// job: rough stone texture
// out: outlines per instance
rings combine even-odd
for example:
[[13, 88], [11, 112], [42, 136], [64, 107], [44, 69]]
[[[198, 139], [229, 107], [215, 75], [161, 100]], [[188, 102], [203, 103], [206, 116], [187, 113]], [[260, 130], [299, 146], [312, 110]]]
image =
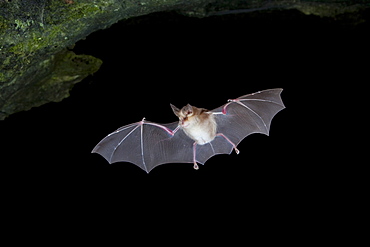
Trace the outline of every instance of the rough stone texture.
[[286, 0], [280, 1], [264, 0], [106, 0], [0, 0], [0, 120], [13, 113], [29, 109], [52, 101], [57, 102], [68, 96], [73, 85], [99, 69], [102, 61], [87, 55], [77, 55], [66, 49], [96, 30], [107, 28], [120, 20], [161, 11], [177, 11], [187, 16], [202, 17], [257, 11], [293, 9], [297, 9], [310, 16], [310, 14], [338, 19], [344, 18], [353, 24], [361, 23], [363, 21], [362, 14], [370, 5], [369, 1], [335, 0], [310, 1]]

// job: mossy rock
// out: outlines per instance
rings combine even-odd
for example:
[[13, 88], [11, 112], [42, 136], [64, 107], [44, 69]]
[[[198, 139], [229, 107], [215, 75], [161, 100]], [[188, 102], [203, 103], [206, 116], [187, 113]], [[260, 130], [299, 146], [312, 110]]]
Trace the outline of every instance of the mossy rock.
[[66, 49], [96, 30], [107, 28], [118, 21], [132, 17], [163, 11], [176, 11], [187, 16], [203, 17], [241, 12], [256, 11], [275, 9], [297, 9], [307, 14], [335, 17], [354, 14], [353, 22], [361, 23], [361, 12], [369, 8], [369, 2], [348, 0], [337, 1], [325, 0], [320, 1], [308, 0], [297, 1], [293, 0], [271, 1], [267, 0], [191, 0], [187, 1], [179, 0], [28, 0], [0, 0], [0, 120], [16, 112], [29, 109], [53, 101], [59, 101], [68, 96], [73, 85], [98, 70], [103, 61], [87, 55], [77, 55]]

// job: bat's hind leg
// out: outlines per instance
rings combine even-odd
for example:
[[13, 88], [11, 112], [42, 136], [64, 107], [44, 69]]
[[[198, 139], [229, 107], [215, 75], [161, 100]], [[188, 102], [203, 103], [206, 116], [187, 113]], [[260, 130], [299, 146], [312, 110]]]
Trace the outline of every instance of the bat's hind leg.
[[193, 147], [193, 160], [194, 166], [192, 167], [196, 170], [200, 169], [199, 168], [199, 167], [196, 161], [196, 148], [197, 144], [198, 143], [194, 142]]
[[229, 141], [231, 140], [224, 135], [225, 134], [219, 133], [218, 132], [217, 136], [221, 136], [227, 140], [233, 147], [236, 153], [237, 154], [241, 153], [240, 152], [237, 148], [235, 144], [231, 141]]

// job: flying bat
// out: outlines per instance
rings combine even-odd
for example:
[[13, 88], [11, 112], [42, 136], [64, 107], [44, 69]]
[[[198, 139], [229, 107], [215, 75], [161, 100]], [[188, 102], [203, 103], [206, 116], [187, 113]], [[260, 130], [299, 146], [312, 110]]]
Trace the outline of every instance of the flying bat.
[[210, 111], [203, 108], [198, 108], [188, 104], [180, 109], [171, 104], [174, 113], [180, 120], [176, 122], [163, 124], [148, 121], [144, 118], [138, 122], [121, 127], [107, 136], [98, 143], [91, 152], [101, 154], [110, 164], [122, 161], [133, 163], [148, 173], [156, 166], [167, 163], [193, 163], [194, 169], [199, 169], [198, 163], [203, 164], [210, 158], [217, 154], [229, 154], [234, 150], [238, 154], [237, 144], [247, 136], [253, 133], [262, 133], [268, 135], [272, 118], [285, 107], [280, 96], [282, 89], [271, 89], [245, 95], [229, 101], [222, 106]]

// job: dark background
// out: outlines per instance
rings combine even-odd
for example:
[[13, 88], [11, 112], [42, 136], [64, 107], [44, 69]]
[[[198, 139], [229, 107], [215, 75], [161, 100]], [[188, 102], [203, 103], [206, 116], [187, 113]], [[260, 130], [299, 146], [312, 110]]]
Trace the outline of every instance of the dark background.
[[[126, 213], [139, 208], [147, 216], [155, 210], [169, 208], [183, 212], [205, 212], [212, 207], [222, 220], [234, 218], [244, 222], [253, 217], [258, 226], [260, 217], [277, 227], [288, 218], [291, 224], [313, 217], [318, 210], [317, 201], [323, 201], [332, 196], [332, 186], [328, 179], [332, 175], [323, 164], [328, 160], [323, 157], [327, 122], [319, 120], [322, 115], [336, 117], [324, 87], [341, 87], [341, 83], [355, 83], [364, 80], [356, 77], [363, 68], [359, 65], [369, 40], [365, 34], [369, 27], [368, 23], [352, 26], [344, 21], [305, 15], [292, 10], [283, 12], [268, 12], [231, 15], [201, 19], [185, 17], [174, 13], [159, 13], [120, 22], [107, 29], [92, 34], [72, 48], [78, 54], [89, 54], [104, 60], [101, 69], [74, 87], [69, 98], [13, 115], [0, 123], [1, 147], [1, 174], [6, 184], [4, 189], [27, 204], [41, 197], [51, 204], [63, 205], [66, 210], [81, 209], [81, 214], [101, 204], [124, 209]], [[286, 106], [272, 121], [270, 136], [257, 134], [247, 137], [238, 147], [240, 154], [214, 156], [195, 172], [190, 164], [164, 164], [148, 173], [129, 163], [118, 163], [110, 165], [99, 155], [90, 153], [96, 144], [109, 133], [122, 126], [143, 119], [163, 123], [176, 121], [169, 104], [181, 107], [186, 104], [212, 109], [224, 104], [228, 99], [270, 88], [283, 88], [282, 98]]]

